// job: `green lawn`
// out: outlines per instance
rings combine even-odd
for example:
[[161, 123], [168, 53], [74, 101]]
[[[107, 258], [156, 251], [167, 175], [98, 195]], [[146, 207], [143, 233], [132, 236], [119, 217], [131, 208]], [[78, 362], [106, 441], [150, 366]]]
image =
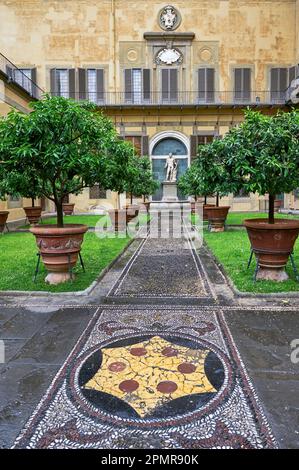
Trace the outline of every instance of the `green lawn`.
[[[295, 291], [299, 292], [299, 282], [296, 282], [290, 262], [288, 264], [287, 269], [290, 279], [284, 282], [262, 281], [253, 282], [253, 277], [255, 265], [255, 259], [252, 260], [251, 266], [247, 271], [247, 264], [250, 253], [250, 245], [246, 230], [239, 231], [230, 230], [220, 233], [211, 233], [206, 230], [204, 232], [204, 240], [215, 256], [224, 268], [227, 274], [232, 280], [237, 289], [244, 292], [261, 293], [274, 293]], [[295, 262], [299, 270], [299, 240], [295, 247]]]
[[63, 283], [57, 286], [51, 286], [43, 282], [46, 275], [46, 271], [42, 263], [40, 265], [40, 271], [35, 284], [33, 281], [33, 276], [35, 269], [37, 258], [36, 254], [37, 250], [35, 238], [31, 233], [10, 233], [0, 236], [0, 290], [11, 290], [63, 292], [78, 291], [86, 289], [98, 276], [103, 269], [121, 252], [128, 242], [130, 238], [107, 238], [99, 239], [94, 233], [90, 232], [85, 234], [84, 241], [82, 248], [82, 254], [85, 265], [86, 273], [83, 272], [79, 262], [74, 269], [77, 278], [72, 282]]

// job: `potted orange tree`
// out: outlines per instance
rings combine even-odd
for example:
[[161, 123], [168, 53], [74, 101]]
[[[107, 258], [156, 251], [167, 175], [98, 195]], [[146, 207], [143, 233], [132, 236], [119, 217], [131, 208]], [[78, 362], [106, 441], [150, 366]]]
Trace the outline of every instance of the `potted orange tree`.
[[[207, 204], [207, 200], [209, 188], [205, 186], [204, 181], [201, 176], [198, 166], [198, 160], [195, 160], [187, 170], [180, 178], [178, 182], [178, 186], [181, 192], [186, 196], [191, 196], [195, 199], [191, 204], [191, 213], [194, 214], [198, 213], [199, 208], [203, 210], [202, 216], [204, 221], [208, 220], [207, 217], [207, 209], [210, 207], [214, 207], [214, 204]], [[198, 202], [198, 197], [204, 197], [204, 204]]]
[[85, 224], [64, 224], [63, 201], [68, 194], [78, 194], [85, 188], [100, 182], [105, 187], [106, 165], [110, 148], [117, 147], [117, 136], [111, 121], [100, 114], [95, 112], [96, 108], [93, 104], [78, 102], [60, 97], [53, 97], [45, 96], [42, 100], [31, 104], [33, 110], [27, 116], [14, 111], [6, 117], [0, 119], [0, 159], [2, 168], [9, 180], [9, 174], [33, 175], [37, 180], [40, 194], [54, 202], [57, 209], [57, 225], [37, 225], [29, 230], [35, 235], [38, 248], [48, 272], [46, 282], [57, 284], [70, 279], [70, 269], [76, 264], [83, 240], [84, 235], [88, 228]]
[[261, 195], [269, 194], [269, 207], [267, 219], [249, 219], [244, 221], [253, 250], [257, 258], [259, 268], [256, 279], [282, 281], [288, 278], [285, 268], [289, 257], [293, 250], [299, 231], [299, 220], [275, 219], [275, 200], [276, 194], [291, 192], [298, 187], [299, 177], [299, 116], [298, 111], [293, 110], [287, 113], [280, 112], [274, 116], [265, 116], [258, 112], [247, 110], [245, 114], [245, 121], [240, 126], [233, 129], [225, 136], [224, 141], [226, 153], [226, 164], [234, 182], [238, 181], [238, 188], [234, 187], [235, 192], [242, 188], [247, 192], [255, 192]]
[[208, 217], [210, 231], [215, 232], [220, 232], [224, 231], [225, 223], [230, 206], [220, 206], [220, 196], [225, 196], [229, 194], [234, 186], [234, 182], [231, 180], [231, 176], [228, 172], [228, 168], [225, 161], [226, 153], [226, 148], [223, 140], [215, 139], [210, 143], [200, 147], [196, 165], [198, 176], [201, 180], [201, 184], [204, 189], [204, 194], [214, 194], [216, 197], [216, 206], [206, 206], [207, 219]]

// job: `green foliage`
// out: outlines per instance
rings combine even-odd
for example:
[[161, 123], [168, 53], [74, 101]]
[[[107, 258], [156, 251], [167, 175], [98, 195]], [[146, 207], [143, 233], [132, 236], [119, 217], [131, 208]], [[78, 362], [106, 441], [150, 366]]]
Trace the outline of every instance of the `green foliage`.
[[127, 176], [125, 184], [125, 190], [131, 194], [137, 197], [141, 197], [142, 196], [147, 197], [155, 192], [159, 188], [159, 183], [153, 179], [150, 159], [146, 156], [141, 157], [136, 155], [132, 154], [129, 159], [127, 170]]
[[[69, 194], [78, 194], [86, 187], [90, 187], [97, 183], [108, 189], [113, 189], [113, 184], [121, 172], [117, 166], [120, 162], [123, 166], [129, 158], [128, 150], [118, 138], [115, 130], [111, 121], [96, 111], [96, 106], [90, 103], [82, 103], [60, 97], [51, 98], [46, 95], [43, 100], [31, 104], [33, 111], [26, 116], [13, 110], [7, 117], [0, 119], [0, 193], [2, 198], [7, 194], [30, 194], [33, 187], [32, 181], [37, 182], [34, 186], [35, 195], [42, 195], [55, 202], [57, 210], [57, 221], [59, 226], [63, 226], [62, 200]], [[28, 193], [26, 188], [28, 184]]]
[[231, 129], [224, 139], [226, 149], [226, 163], [237, 184], [237, 190], [243, 189], [247, 192], [256, 192], [261, 195], [269, 194], [274, 195], [294, 190], [298, 186], [299, 180], [299, 113], [293, 109], [290, 113], [280, 112], [274, 116], [266, 116], [258, 112], [247, 110], [245, 114], [245, 121], [238, 127]]

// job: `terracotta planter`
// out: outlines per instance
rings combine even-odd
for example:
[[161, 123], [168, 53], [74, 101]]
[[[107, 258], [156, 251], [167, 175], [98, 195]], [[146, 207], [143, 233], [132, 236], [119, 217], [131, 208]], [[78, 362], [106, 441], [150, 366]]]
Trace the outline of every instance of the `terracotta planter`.
[[127, 213], [126, 209], [120, 209], [116, 210], [110, 210], [108, 211], [111, 221], [114, 230], [117, 232], [126, 230], [127, 218]]
[[299, 233], [299, 220], [279, 219], [273, 224], [269, 224], [267, 219], [247, 219], [244, 222], [250, 240], [251, 246], [258, 260], [259, 268], [256, 279], [283, 281], [289, 278], [285, 269], [289, 257], [292, 252], [294, 245]]
[[64, 215], [73, 215], [74, 211], [74, 208], [75, 204], [73, 203], [63, 203], [63, 209]]
[[142, 202], [141, 207], [141, 209], [145, 209], [148, 214], [150, 209], [150, 204], [152, 203], [148, 202]]
[[23, 208], [25, 212], [27, 218], [30, 224], [37, 224], [39, 221], [41, 217], [42, 212], [42, 208], [41, 206], [38, 206], [34, 207], [25, 207]]
[[282, 206], [283, 205], [283, 201], [279, 199], [275, 199], [274, 204], [274, 211], [276, 212], [280, 211], [279, 210]]
[[40, 225], [30, 228], [30, 231], [35, 235], [38, 248], [45, 266], [49, 273], [46, 278], [45, 281], [51, 284], [58, 284], [70, 280], [70, 268], [72, 268], [76, 265], [85, 233], [88, 229], [87, 225], [69, 224], [61, 228], [51, 225]]
[[208, 221], [208, 211], [207, 213], [208, 208], [213, 207], [215, 207], [215, 204], [203, 204], [203, 221]]
[[126, 211], [126, 222], [129, 223], [133, 218], [137, 217], [139, 212], [140, 206], [136, 204], [132, 204], [125, 207]]
[[5, 228], [8, 216], [9, 215], [9, 211], [0, 211], [0, 233], [3, 233]]
[[211, 232], [223, 232], [224, 230], [225, 223], [230, 206], [220, 206], [218, 207], [214, 206], [216, 207], [210, 207], [206, 209]]

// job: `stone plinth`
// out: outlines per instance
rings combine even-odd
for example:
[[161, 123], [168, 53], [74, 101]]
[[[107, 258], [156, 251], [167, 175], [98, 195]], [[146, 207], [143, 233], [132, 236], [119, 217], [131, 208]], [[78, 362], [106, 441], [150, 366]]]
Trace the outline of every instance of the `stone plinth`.
[[176, 182], [164, 181], [162, 184], [163, 189], [163, 193], [162, 202], [176, 202], [178, 201], [177, 190], [177, 184]]

